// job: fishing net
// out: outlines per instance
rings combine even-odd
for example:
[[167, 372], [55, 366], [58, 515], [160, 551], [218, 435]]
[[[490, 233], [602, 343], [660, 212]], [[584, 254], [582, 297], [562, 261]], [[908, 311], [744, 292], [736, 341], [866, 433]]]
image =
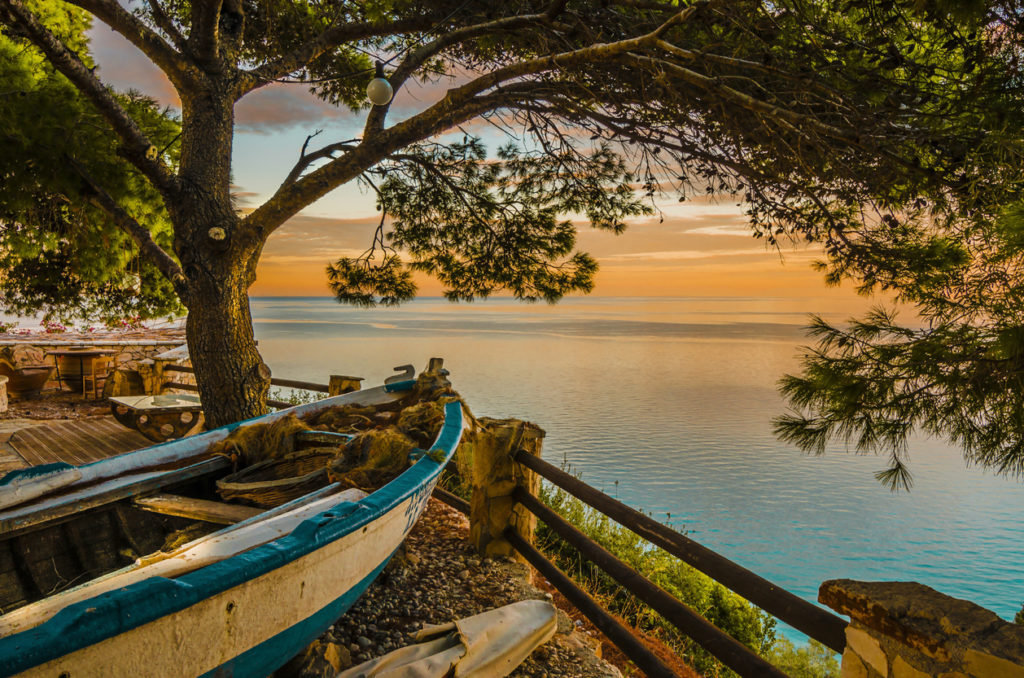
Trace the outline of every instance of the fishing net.
[[415, 448], [413, 440], [394, 428], [387, 428], [364, 432], [358, 435], [343, 448], [330, 464], [328, 470], [328, 477], [331, 482], [339, 482], [345, 487], [353, 487], [368, 491], [378, 488], [396, 477], [410, 465], [410, 455]]
[[424, 449], [428, 448], [436, 438], [444, 421], [444, 409], [442, 403], [438, 401], [425, 401], [406, 408], [400, 414], [396, 425], [398, 430], [413, 440], [416, 445]]
[[238, 428], [223, 440], [213, 444], [209, 451], [214, 454], [229, 457], [239, 467], [246, 467], [264, 460], [278, 458], [295, 451], [295, 433], [311, 430], [309, 424], [290, 414], [267, 424], [256, 424]]
[[[224, 499], [240, 500], [262, 506], [272, 506], [333, 481], [370, 492], [400, 475], [415, 459], [414, 450], [427, 450], [437, 437], [444, 422], [444, 403], [454, 399], [450, 385], [442, 375], [421, 375], [412, 391], [401, 400], [377, 406], [345, 405], [326, 408], [300, 418], [290, 414], [267, 424], [256, 424], [235, 430], [228, 437], [211, 447], [211, 453], [228, 456], [236, 464], [236, 472], [218, 482], [218, 490]], [[335, 445], [303, 440], [303, 431], [322, 431], [354, 435], [351, 440]], [[325, 475], [310, 476], [311, 470], [304, 466], [300, 469], [295, 466], [299, 458], [323, 460], [319, 468], [327, 470]]]

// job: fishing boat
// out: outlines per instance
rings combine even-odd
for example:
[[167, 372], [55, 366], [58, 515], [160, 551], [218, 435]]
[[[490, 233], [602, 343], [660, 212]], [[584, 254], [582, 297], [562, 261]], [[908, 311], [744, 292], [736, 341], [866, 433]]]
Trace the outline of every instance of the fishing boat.
[[[431, 404], [443, 414], [432, 445], [414, 448], [399, 475], [368, 493], [324, 478], [320, 486], [271, 507], [226, 500], [217, 494], [217, 485], [236, 470], [237, 459], [210, 451], [248, 427], [272, 425], [287, 417], [309, 420], [346, 406], [376, 407], [394, 416], [427, 379], [443, 380], [445, 372], [436, 358], [417, 382], [411, 367], [377, 387], [295, 407], [262, 417], [78, 467], [60, 464], [16, 471], [0, 479], [0, 676], [260, 676], [269, 675], [321, 634], [352, 605], [379, 574], [421, 514], [445, 464], [454, 452], [464, 428], [461, 403], [446, 397]], [[322, 443], [337, 433], [306, 431], [294, 438]]]

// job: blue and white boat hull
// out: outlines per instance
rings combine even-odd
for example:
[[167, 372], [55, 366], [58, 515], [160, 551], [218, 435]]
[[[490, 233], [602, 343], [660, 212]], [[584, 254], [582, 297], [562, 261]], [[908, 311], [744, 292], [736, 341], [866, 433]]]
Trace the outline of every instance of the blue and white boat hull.
[[40, 625], [0, 639], [0, 675], [41, 676], [79, 678], [90, 676], [264, 676], [273, 672], [322, 633], [356, 601], [383, 568], [420, 516], [443, 469], [458, 444], [464, 424], [460, 402], [445, 404], [445, 423], [432, 449], [441, 454], [424, 455], [394, 481], [357, 502], [343, 501], [301, 523], [288, 535], [174, 579], [152, 577], [71, 605]]

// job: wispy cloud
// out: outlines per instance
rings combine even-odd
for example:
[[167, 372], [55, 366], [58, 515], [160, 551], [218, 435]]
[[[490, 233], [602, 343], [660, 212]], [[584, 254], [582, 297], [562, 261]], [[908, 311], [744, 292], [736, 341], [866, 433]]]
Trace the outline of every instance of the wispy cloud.
[[262, 134], [270, 134], [298, 126], [319, 126], [348, 119], [354, 119], [354, 114], [346, 108], [332, 105], [316, 97], [305, 85], [276, 83], [264, 87], [249, 94], [240, 100], [235, 107], [236, 123], [238, 132]]
[[689, 234], [696, 235], [707, 235], [737, 237], [751, 238], [752, 237], [750, 228], [744, 224], [717, 223], [713, 225], [694, 228], [685, 231]]
[[750, 257], [765, 253], [753, 253], [748, 250], [726, 249], [718, 249], [714, 250], [689, 250], [651, 251], [617, 254], [601, 257], [599, 261], [683, 261], [687, 260], [729, 257]]
[[129, 42], [101, 22], [95, 21], [89, 35], [91, 42], [91, 50], [98, 66], [98, 74], [102, 81], [120, 91], [134, 89], [154, 98], [161, 104], [180, 110], [181, 103], [176, 91], [162, 71]]

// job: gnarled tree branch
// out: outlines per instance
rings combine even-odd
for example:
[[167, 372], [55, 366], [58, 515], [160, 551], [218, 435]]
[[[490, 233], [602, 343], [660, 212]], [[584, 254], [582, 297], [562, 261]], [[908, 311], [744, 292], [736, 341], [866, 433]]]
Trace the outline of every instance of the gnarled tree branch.
[[[549, 13], [507, 17], [448, 32], [410, 53], [387, 79], [396, 91], [421, 67], [431, 58], [450, 46], [499, 32], [519, 29], [535, 24], [550, 22]], [[369, 112], [364, 130], [364, 138], [383, 130], [384, 121], [390, 108], [390, 104], [382, 106], [374, 106]]]
[[125, 38], [152, 60], [168, 77], [174, 86], [180, 90], [194, 81], [195, 75], [186, 59], [166, 42], [163, 38], [132, 14], [119, 5], [115, 0], [67, 0], [71, 3], [91, 13]]
[[114, 199], [88, 172], [85, 168], [72, 157], [67, 156], [68, 163], [83, 180], [91, 193], [91, 201], [110, 216], [118, 227], [132, 238], [138, 246], [141, 254], [149, 259], [173, 285], [177, 294], [184, 300], [187, 294], [186, 279], [178, 263], [153, 240], [151, 233], [118, 204]]
[[187, 41], [161, 6], [159, 0], [147, 0], [152, 16], [157, 27], [165, 33], [177, 49], [182, 52], [185, 50]]
[[113, 95], [72, 52], [29, 11], [20, 0], [0, 0], [0, 7], [8, 16], [47, 57], [53, 65], [79, 89], [97, 108], [123, 142], [122, 154], [147, 177], [167, 200], [175, 200], [179, 194], [178, 180], [160, 160], [156, 148], [137, 124], [118, 102]]
[[250, 91], [287, 75], [307, 65], [320, 56], [344, 43], [414, 31], [430, 29], [438, 16], [425, 15], [391, 22], [374, 22], [348, 23], [331, 27], [289, 53], [246, 72], [240, 86], [239, 97]]
[[330, 144], [310, 153], [305, 152], [309, 143], [315, 135], [320, 133], [319, 129], [317, 133], [308, 136], [301, 149], [299, 159], [296, 164], [283, 181], [281, 185], [283, 187], [293, 183], [300, 178], [304, 170], [317, 160], [334, 157], [334, 153], [351, 149], [358, 139], [356, 139]]
[[266, 202], [245, 218], [244, 223], [267, 235], [299, 210], [345, 182], [352, 179], [393, 152], [409, 144], [429, 137], [488, 111], [514, 104], [505, 91], [489, 94], [481, 94], [508, 81], [565, 67], [614, 59], [632, 50], [653, 44], [671, 27], [688, 18], [697, 10], [697, 4], [673, 15], [658, 27], [646, 34], [612, 43], [600, 44], [511, 64], [481, 76], [462, 86], [450, 90], [442, 100], [418, 114], [368, 139], [343, 157], [334, 160], [294, 183], [284, 185]]
[[219, 40], [219, 25], [223, 0], [197, 0], [192, 3], [191, 12], [192, 16], [190, 36], [188, 40], [189, 48], [201, 62], [208, 66], [216, 62], [218, 56]]

